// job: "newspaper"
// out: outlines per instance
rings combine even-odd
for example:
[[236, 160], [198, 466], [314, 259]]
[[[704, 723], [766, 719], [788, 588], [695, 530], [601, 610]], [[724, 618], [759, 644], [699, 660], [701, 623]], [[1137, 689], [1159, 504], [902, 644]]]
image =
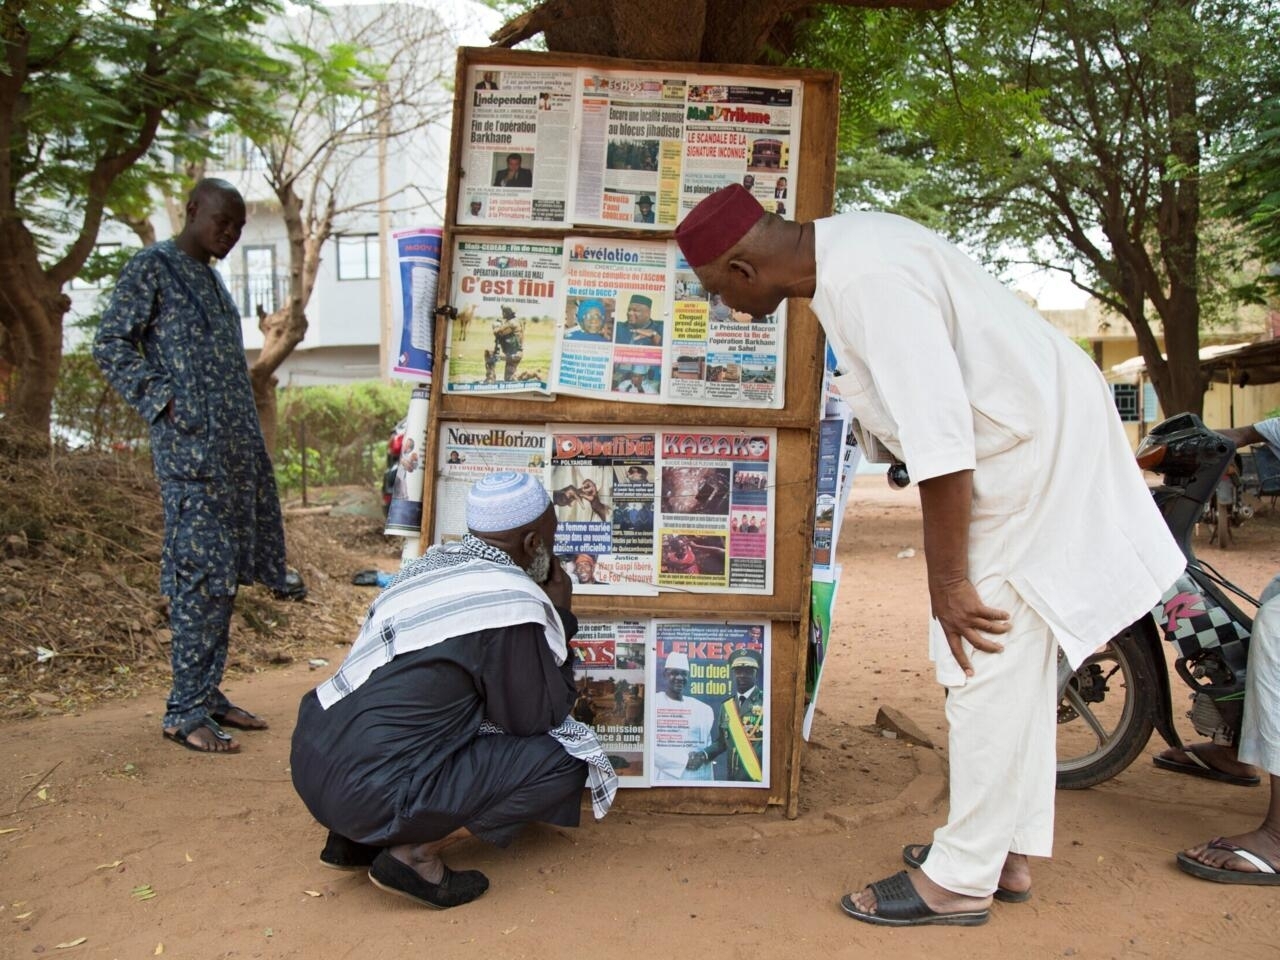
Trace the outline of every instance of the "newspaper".
[[651, 781], [654, 786], [769, 786], [770, 714], [769, 710], [771, 630], [769, 622], [737, 622], [655, 619], [653, 655], [649, 659], [649, 712], [647, 724], [651, 746]]
[[839, 497], [849, 421], [840, 416], [826, 416], [819, 423], [819, 445], [816, 472], [816, 499], [813, 535], [813, 577], [830, 577], [834, 568], [839, 521], [836, 511]]
[[780, 409], [785, 406], [784, 386], [785, 302], [773, 314], [757, 317], [731, 310], [716, 293], [709, 296], [687, 261], [677, 251], [675, 260], [673, 318], [670, 326], [668, 402], [715, 406], [752, 407]]
[[776, 431], [771, 429], [754, 432], [671, 430], [660, 433], [660, 492], [657, 526], [659, 558], [657, 581], [660, 587], [699, 592], [770, 594], [773, 589], [773, 547]]
[[705, 196], [730, 183], [741, 182], [768, 211], [790, 218], [795, 213], [792, 201], [798, 157], [802, 86], [800, 81], [752, 81], [744, 84], [741, 79], [692, 77], [687, 95], [680, 219]]
[[576, 223], [624, 226], [630, 229], [671, 230], [703, 196], [731, 183], [742, 183], [770, 211], [785, 217], [793, 216], [794, 171], [798, 164], [801, 81], [759, 81], [633, 71], [597, 71], [582, 69], [578, 76], [578, 145], [573, 219]]
[[578, 695], [572, 710], [573, 717], [593, 728], [604, 751], [618, 774], [620, 787], [644, 787], [649, 785], [645, 713], [647, 681], [645, 667], [649, 620], [600, 620], [583, 618], [579, 620], [577, 636], [569, 643], [574, 657], [574, 677]]
[[558, 338], [559, 351], [552, 386], [559, 393], [604, 397], [642, 403], [663, 402], [667, 318], [670, 312], [668, 264], [671, 246], [665, 242], [608, 240], [578, 237], [565, 239], [567, 255], [564, 315]]
[[466, 80], [466, 105], [463, 118], [462, 174], [459, 184], [457, 222], [461, 224], [567, 226], [569, 222], [569, 184], [573, 182], [574, 70], [551, 68], [491, 66], [470, 67]]
[[479, 238], [456, 241], [452, 268], [453, 286], [451, 303], [458, 313], [449, 323], [445, 391], [453, 393], [530, 391], [548, 393], [559, 325], [563, 245], [558, 242], [518, 242]]
[[392, 498], [389, 504], [384, 534], [412, 537], [420, 536], [422, 523], [424, 476], [426, 472], [425, 455], [425, 440], [429, 401], [429, 387], [413, 388], [406, 417], [406, 426], [392, 488]]
[[679, 214], [679, 192], [687, 87], [687, 78], [652, 73], [582, 72], [579, 77], [579, 141], [575, 203], [575, 222], [669, 231], [675, 227]]
[[551, 444], [550, 479], [549, 487], [559, 522], [554, 547], [558, 559], [573, 582], [575, 594], [656, 595], [654, 576], [654, 515], [655, 433], [650, 429], [555, 425], [548, 428]]
[[398, 328], [399, 337], [392, 345], [394, 353], [390, 360], [389, 377], [430, 384], [432, 377], [438, 276], [440, 265], [442, 231], [438, 228], [422, 228], [394, 232], [389, 240], [392, 290], [392, 301], [399, 314], [399, 322], [393, 324], [393, 330]]
[[813, 719], [815, 714], [823, 669], [830, 641], [832, 624], [841, 571], [839, 564], [833, 566], [831, 579], [823, 581], [815, 579], [811, 585], [810, 636], [806, 660], [805, 710], [802, 723], [802, 735], [805, 740], [809, 739]]
[[441, 422], [438, 446], [438, 470], [434, 495], [435, 517], [432, 543], [438, 544], [461, 538], [466, 532], [466, 498], [470, 486], [484, 475], [507, 470], [530, 474], [545, 484], [546, 470], [546, 431], [541, 425]]

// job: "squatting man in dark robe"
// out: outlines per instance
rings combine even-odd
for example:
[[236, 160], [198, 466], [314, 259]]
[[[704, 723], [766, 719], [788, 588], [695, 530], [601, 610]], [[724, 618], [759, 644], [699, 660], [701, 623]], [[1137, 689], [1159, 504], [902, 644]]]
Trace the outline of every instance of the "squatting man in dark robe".
[[292, 745], [291, 767], [294, 786], [313, 816], [331, 832], [320, 859], [334, 868], [365, 868], [376, 886], [435, 908], [455, 907], [484, 894], [489, 882], [480, 871], [451, 871], [441, 859], [442, 851], [471, 836], [505, 847], [528, 821], [577, 826], [583, 785], [590, 778], [596, 817], [605, 815], [617, 780], [592, 731], [569, 717], [576, 695], [568, 644], [578, 630], [571, 608], [571, 583], [551, 554], [557, 523], [553, 507], [541, 483], [527, 475], [506, 471], [481, 478], [469, 491], [466, 508], [468, 533], [461, 541], [434, 548], [408, 565], [370, 607], [362, 629], [338, 673], [302, 699]]
[[881, 213], [851, 213], [801, 224], [767, 213], [748, 191], [735, 184], [708, 196], [682, 221], [675, 238], [709, 296], [753, 316], [769, 315], [788, 297], [808, 297], [838, 362], [834, 383], [863, 427], [905, 463], [920, 493], [931, 609], [930, 653], [948, 696], [950, 799], [948, 820], [927, 843], [907, 844], [902, 857], [911, 868], [842, 898], [844, 912], [860, 921], [888, 925], [985, 923], [993, 900], [1026, 901], [1032, 884], [1028, 857], [1052, 855], [1058, 647], [1074, 666], [1152, 607], [1185, 564], [1139, 473], [1106, 384], [1086, 354], [955, 247], [912, 221]]
[[94, 340], [93, 355], [110, 383], [150, 425], [150, 446], [164, 510], [165, 539], [161, 555], [161, 592], [169, 597], [173, 683], [162, 722], [164, 737], [199, 753], [236, 754], [241, 744], [223, 729], [265, 730], [266, 720], [230, 702], [219, 688], [227, 656], [232, 611], [238, 587], [260, 581], [287, 599], [302, 599], [307, 594], [299, 576], [286, 568], [283, 526], [272, 466], [263, 440], [247, 368], [239, 312], [210, 260], [224, 260], [236, 245], [247, 218], [243, 197], [226, 180], [206, 179], [196, 184], [187, 201], [185, 225], [177, 237], [154, 244], [134, 256], [123, 270]]

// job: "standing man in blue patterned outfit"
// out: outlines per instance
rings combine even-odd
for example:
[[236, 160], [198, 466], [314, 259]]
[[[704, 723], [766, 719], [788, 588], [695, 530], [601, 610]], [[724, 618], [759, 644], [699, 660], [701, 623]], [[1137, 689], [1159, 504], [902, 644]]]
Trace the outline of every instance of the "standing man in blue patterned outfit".
[[151, 426], [150, 442], [164, 508], [165, 536], [161, 558], [161, 591], [170, 598], [173, 684], [163, 722], [164, 737], [198, 752], [235, 753], [241, 746], [223, 727], [257, 731], [268, 726], [262, 718], [230, 703], [218, 688], [225, 666], [234, 598], [239, 584], [264, 583], [282, 595], [303, 593], [298, 576], [286, 572], [282, 519], [274, 479], [252, 395], [238, 311], [210, 261], [226, 258], [238, 241], [246, 220], [245, 201], [230, 183], [207, 178], [194, 186], [186, 206], [186, 224], [179, 235], [141, 251], [125, 266], [94, 342], [93, 355], [111, 384]]

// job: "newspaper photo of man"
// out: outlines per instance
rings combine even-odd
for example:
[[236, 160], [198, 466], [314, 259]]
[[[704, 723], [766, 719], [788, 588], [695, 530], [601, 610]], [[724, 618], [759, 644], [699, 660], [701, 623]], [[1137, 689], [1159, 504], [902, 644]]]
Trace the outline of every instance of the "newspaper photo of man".
[[683, 653], [672, 653], [667, 656], [661, 672], [665, 688], [655, 696], [653, 742], [653, 773], [655, 781], [690, 780], [712, 780], [713, 770], [706, 762], [706, 752], [712, 741], [715, 720], [712, 708], [703, 702], [686, 695], [690, 671], [689, 657]]

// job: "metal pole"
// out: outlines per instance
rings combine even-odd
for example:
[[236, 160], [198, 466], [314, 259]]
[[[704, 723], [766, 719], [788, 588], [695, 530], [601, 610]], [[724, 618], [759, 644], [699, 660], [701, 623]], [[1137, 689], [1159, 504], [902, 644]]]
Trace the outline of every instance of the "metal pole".
[[308, 457], [306, 427], [306, 421], [304, 417], [300, 423], [301, 469], [301, 495], [303, 508], [308, 506], [307, 487]]

